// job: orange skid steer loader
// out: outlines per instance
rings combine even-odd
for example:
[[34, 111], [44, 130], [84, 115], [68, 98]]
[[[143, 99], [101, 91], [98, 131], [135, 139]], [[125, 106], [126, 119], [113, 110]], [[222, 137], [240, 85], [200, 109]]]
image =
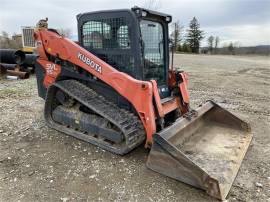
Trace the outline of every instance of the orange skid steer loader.
[[210, 100], [194, 111], [189, 106], [189, 94], [187, 88], [187, 76], [185, 72], [177, 70], [169, 69], [169, 46], [168, 25], [173, 18], [169, 15], [137, 7], [130, 9], [91, 12], [77, 15], [79, 43], [76, 43], [60, 35], [56, 30], [48, 28], [47, 19], [39, 21], [34, 35], [39, 56], [36, 63], [36, 71], [39, 96], [45, 99], [45, 106], [44, 113], [47, 124], [57, 130], [100, 147], [108, 151], [122, 155], [127, 153], [143, 143], [151, 150], [146, 164], [148, 168], [175, 179], [205, 190], [210, 195], [219, 199], [225, 199], [236, 176], [252, 137], [249, 125]]

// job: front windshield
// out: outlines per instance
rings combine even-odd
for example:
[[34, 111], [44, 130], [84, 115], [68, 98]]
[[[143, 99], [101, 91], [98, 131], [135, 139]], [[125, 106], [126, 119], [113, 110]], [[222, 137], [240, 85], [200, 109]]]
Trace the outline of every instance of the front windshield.
[[160, 23], [147, 20], [142, 20], [140, 23], [141, 33], [143, 42], [144, 60], [144, 69], [143, 73], [146, 80], [150, 80], [152, 79], [156, 80], [158, 84], [164, 84], [166, 81], [165, 74], [164, 53], [164, 44], [163, 27]]

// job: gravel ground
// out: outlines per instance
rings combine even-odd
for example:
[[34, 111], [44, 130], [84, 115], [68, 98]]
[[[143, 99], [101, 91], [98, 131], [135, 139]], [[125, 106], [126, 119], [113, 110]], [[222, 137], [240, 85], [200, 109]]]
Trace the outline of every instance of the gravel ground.
[[[8, 81], [0, 78], [0, 201], [134, 201], [217, 201], [200, 190], [158, 174], [146, 168], [145, 164], [148, 153], [142, 146], [125, 156], [118, 156], [76, 139], [65, 135], [47, 127], [43, 118], [43, 100], [37, 96], [36, 80], [32, 76], [29, 80]], [[195, 107], [207, 100], [212, 99], [251, 124], [254, 137], [237, 177], [228, 196], [228, 201], [270, 201], [270, 110], [269, 106], [270, 94], [270, 57], [211, 56], [191, 55], [176, 55], [174, 64], [189, 73], [192, 106]]]

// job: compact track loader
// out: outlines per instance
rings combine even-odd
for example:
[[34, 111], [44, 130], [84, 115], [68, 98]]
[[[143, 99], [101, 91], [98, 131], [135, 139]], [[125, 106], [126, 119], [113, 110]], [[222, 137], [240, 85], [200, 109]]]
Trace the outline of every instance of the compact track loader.
[[76, 43], [58, 34], [56, 30], [48, 28], [47, 19], [39, 21], [34, 35], [39, 55], [36, 64], [36, 71], [39, 96], [45, 99], [45, 118], [48, 125], [57, 130], [100, 147], [111, 152], [122, 155], [127, 153], [144, 142], [146, 147], [151, 148], [150, 154], [147, 161], [147, 167], [162, 174], [204, 190], [210, 195], [219, 199], [225, 199], [236, 176], [252, 137], [249, 125], [221, 107], [212, 101], [209, 101], [195, 110], [190, 109], [189, 94], [187, 88], [187, 73], [169, 67], [169, 48], [168, 25], [172, 19], [169, 15], [137, 7], [130, 9], [90, 12], [77, 15], [79, 41]]

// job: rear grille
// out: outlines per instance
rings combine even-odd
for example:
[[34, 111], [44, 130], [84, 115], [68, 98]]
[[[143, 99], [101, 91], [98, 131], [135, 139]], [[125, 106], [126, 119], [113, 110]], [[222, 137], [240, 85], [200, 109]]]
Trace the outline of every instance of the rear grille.
[[22, 30], [23, 43], [23, 47], [35, 47], [35, 41], [33, 36], [34, 32], [34, 28], [32, 27], [23, 27]]

